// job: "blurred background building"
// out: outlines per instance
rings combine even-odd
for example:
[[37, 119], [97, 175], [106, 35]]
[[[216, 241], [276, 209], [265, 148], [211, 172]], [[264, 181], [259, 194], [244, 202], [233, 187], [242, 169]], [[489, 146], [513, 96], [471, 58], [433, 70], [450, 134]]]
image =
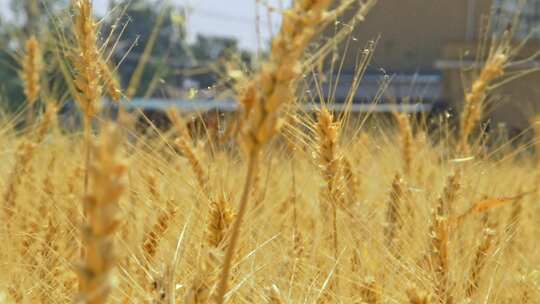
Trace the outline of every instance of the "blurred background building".
[[[413, 110], [440, 109], [459, 110], [470, 76], [478, 64], [475, 60], [480, 41], [488, 34], [504, 31], [519, 13], [519, 22], [513, 26], [516, 43], [529, 40], [519, 56], [525, 58], [540, 50], [540, 0], [380, 0], [365, 21], [354, 30], [349, 50], [340, 50], [338, 56], [346, 56], [334, 97], [338, 103], [344, 100], [350, 89], [358, 52], [371, 40], [378, 39], [373, 59], [354, 97], [354, 101], [360, 111], [373, 108], [361, 106], [372, 102], [380, 92], [381, 83], [389, 82], [381, 101], [424, 105]], [[271, 34], [279, 28], [279, 13], [290, 1], [231, 0], [227, 2], [220, 0], [161, 1], [151, 0], [95, 0], [97, 12], [103, 17], [102, 28], [104, 37], [114, 27], [123, 29], [112, 54], [113, 63], [121, 63], [117, 71], [124, 88], [128, 87], [149, 42], [155, 40], [139, 83], [133, 94], [143, 108], [155, 99], [174, 101], [181, 104], [188, 99], [211, 101], [231, 98], [219, 94], [232, 84], [222, 80], [226, 63], [232, 60], [247, 68], [267, 48]], [[32, 33], [37, 33], [42, 40], [58, 43], [59, 34], [71, 25], [66, 10], [69, 0], [0, 0], [0, 98], [10, 109], [17, 109], [22, 103], [20, 82], [16, 76], [17, 70], [16, 54], [21, 51], [23, 39]], [[512, 130], [524, 129], [531, 113], [540, 112], [540, 73], [530, 73], [491, 92], [490, 100], [497, 101], [488, 109], [493, 123], [505, 122]], [[46, 55], [50, 66], [50, 81], [62, 92], [61, 74], [53, 53], [49, 51]], [[539, 61], [530, 60], [509, 68], [509, 73], [540, 68]], [[130, 4], [123, 15], [120, 8]], [[327, 88], [335, 84], [324, 84]], [[120, 14], [121, 21], [115, 21]], [[492, 21], [488, 26], [489, 15]], [[379, 109], [391, 109], [383, 106]]]
[[[381, 0], [376, 6], [365, 21], [357, 27], [353, 34], [359, 48], [367, 40], [379, 37], [376, 50], [368, 72], [357, 93], [358, 99], [362, 101], [370, 101], [385, 75], [391, 76], [392, 80], [385, 95], [401, 102], [416, 102], [441, 105], [458, 111], [464, 95], [464, 89], [470, 82], [469, 76], [475, 65], [475, 57], [481, 41], [487, 34], [489, 39], [493, 32], [502, 33], [518, 14], [520, 19], [514, 29], [516, 44], [528, 39], [526, 46], [520, 53], [521, 60], [540, 51], [540, 0], [519, 1], [497, 0], [425, 0], [387, 1]], [[512, 129], [523, 129], [527, 124], [527, 120], [532, 112], [540, 110], [540, 73], [532, 73], [515, 81], [507, 83], [499, 89], [493, 90], [489, 99], [497, 101], [488, 110], [494, 123], [504, 122]], [[512, 68], [507, 72], [512, 73], [526, 69], [540, 69], [539, 61], [529, 60]], [[355, 53], [350, 51], [343, 73], [352, 77], [355, 58]], [[348, 80], [346, 76], [340, 83], [339, 97], [344, 97], [348, 88]]]

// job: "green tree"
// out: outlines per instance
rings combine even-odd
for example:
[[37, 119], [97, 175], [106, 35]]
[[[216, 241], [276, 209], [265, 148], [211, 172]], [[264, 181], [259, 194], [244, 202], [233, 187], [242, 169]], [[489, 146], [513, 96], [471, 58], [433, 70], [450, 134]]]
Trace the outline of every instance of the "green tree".
[[[198, 35], [195, 42], [189, 46], [186, 40], [187, 35], [184, 22], [185, 18], [183, 8], [172, 6], [166, 1], [156, 4], [141, 0], [111, 1], [111, 9], [116, 8], [119, 12], [124, 5], [129, 5], [119, 23], [115, 17], [105, 23], [104, 32], [110, 31], [114, 26], [123, 28], [122, 36], [114, 52], [115, 62], [125, 58], [118, 70], [125, 88], [128, 86], [149, 43], [154, 45], [141, 77], [140, 85], [137, 89], [136, 96], [157, 95], [164, 97], [169, 97], [164, 90], [157, 90], [157, 84], [171, 88], [180, 88], [187, 77], [198, 82], [201, 87], [210, 87], [220, 80], [223, 71], [220, 64], [238, 55], [244, 63], [249, 62], [250, 58], [249, 54], [245, 52], [240, 52], [237, 41], [231, 38], [213, 37]], [[203, 72], [194, 73], [190, 70], [197, 70]], [[155, 30], [158, 34], [152, 37]]]
[[[185, 32], [182, 20], [178, 21], [178, 15], [182, 19], [182, 12], [180, 8], [167, 4], [158, 5], [142, 0], [128, 1], [111, 1], [111, 9], [115, 7], [117, 11], [125, 11], [119, 8], [127, 7], [123, 16], [114, 16], [105, 22], [103, 27], [104, 33], [110, 33], [114, 27], [121, 27], [123, 31], [117, 31], [121, 36], [114, 50], [114, 61], [118, 62], [123, 59], [118, 71], [124, 87], [128, 87], [133, 77], [137, 77], [137, 69], [141, 69], [142, 73], [136, 89], [136, 96], [145, 96], [159, 78], [173, 83], [175, 78], [171, 76], [175, 69], [190, 65], [193, 59], [185, 42]], [[139, 66], [142, 59], [146, 61], [144, 67]], [[145, 51], [148, 56], [144, 58]]]
[[16, 23], [21, 25], [19, 30], [26, 36], [39, 33], [43, 27], [42, 26], [48, 23], [49, 14], [56, 12], [62, 7], [67, 6], [68, 2], [67, 0], [11, 0], [10, 5], [11, 13], [14, 18]]

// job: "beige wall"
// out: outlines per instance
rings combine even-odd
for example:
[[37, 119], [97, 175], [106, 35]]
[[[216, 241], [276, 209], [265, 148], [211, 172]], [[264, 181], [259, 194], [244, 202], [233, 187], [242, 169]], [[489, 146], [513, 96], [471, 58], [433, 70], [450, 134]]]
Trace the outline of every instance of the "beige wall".
[[[356, 39], [356, 45], [349, 50], [344, 70], [352, 70], [354, 59], [354, 48], [363, 46], [367, 41], [381, 35], [371, 64], [371, 68], [382, 68], [393, 73], [404, 73], [437, 71], [443, 73], [443, 98], [450, 106], [460, 110], [463, 97], [462, 70], [459, 66], [451, 69], [439, 69], [435, 67], [436, 62], [442, 59], [458, 62], [468, 56], [473, 57], [477, 48], [478, 34], [483, 16], [487, 16], [490, 12], [492, 0], [380, 0], [371, 12], [364, 23], [359, 24], [353, 35]], [[491, 117], [495, 123], [504, 122], [511, 128], [526, 128], [528, 117], [533, 111], [540, 112], [540, 79], [540, 72], [506, 85], [492, 92], [490, 99], [496, 102], [492, 108]], [[530, 54], [540, 49], [540, 43], [532, 41], [524, 52]]]
[[[491, 0], [380, 0], [370, 13], [365, 22], [359, 24], [353, 35], [360, 45], [380, 35], [380, 39], [372, 62], [373, 66], [382, 68], [392, 71], [434, 70], [434, 62], [440, 58], [443, 47], [449, 43], [463, 41], [467, 38], [469, 2], [473, 4], [473, 33], [476, 34], [481, 14], [489, 11]], [[350, 56], [349, 67], [355, 56]]]

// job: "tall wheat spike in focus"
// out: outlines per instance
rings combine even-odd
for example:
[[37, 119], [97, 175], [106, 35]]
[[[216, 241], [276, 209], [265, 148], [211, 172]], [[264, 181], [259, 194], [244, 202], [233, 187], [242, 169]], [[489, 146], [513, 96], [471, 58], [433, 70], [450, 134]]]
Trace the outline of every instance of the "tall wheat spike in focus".
[[90, 142], [92, 121], [99, 111], [102, 93], [101, 78], [102, 67], [100, 63], [101, 58], [97, 44], [97, 34], [98, 30], [97, 25], [93, 18], [93, 9], [91, 0], [73, 0], [72, 4], [75, 10], [74, 19], [75, 49], [73, 53], [68, 54], [75, 69], [75, 76], [73, 81], [77, 90], [74, 97], [77, 102], [83, 111], [84, 121], [84, 131], [85, 143], [84, 148], [86, 157], [85, 161], [84, 188], [85, 194], [88, 189], [88, 176], [89, 164], [91, 159]]
[[73, 5], [75, 10], [74, 21], [74, 29], [76, 44], [76, 48], [72, 56], [72, 63], [76, 72], [74, 81], [75, 85], [79, 92], [76, 94], [75, 99], [83, 110], [86, 119], [86, 123], [96, 115], [99, 108], [99, 104], [102, 92], [102, 88], [100, 83], [101, 79], [100, 53], [97, 44], [97, 24], [93, 18], [92, 0], [73, 0]]
[[300, 59], [307, 45], [316, 33], [316, 25], [324, 21], [324, 14], [333, 2], [329, 0], [298, 0], [293, 3], [292, 9], [284, 11], [281, 29], [272, 42], [269, 61], [263, 65], [260, 71], [255, 77], [242, 91], [239, 98], [244, 110], [242, 137], [241, 142], [249, 159], [248, 172], [237, 216], [231, 232], [231, 240], [224, 259], [222, 277], [218, 287], [217, 300], [218, 304], [223, 303], [228, 287], [229, 274], [233, 256], [240, 231], [240, 227], [246, 208], [249, 192], [256, 167], [260, 150], [273, 136], [279, 129], [280, 112], [284, 104], [291, 104], [294, 100], [294, 83], [298, 80], [301, 70]]
[[273, 40], [269, 61], [263, 65], [260, 72], [256, 75], [255, 79], [244, 88], [240, 98], [244, 110], [246, 123], [243, 133], [242, 143], [249, 154], [259, 150], [278, 130], [280, 123], [278, 123], [280, 111], [284, 104], [290, 103], [295, 100], [295, 90], [293, 84], [297, 81], [301, 71], [300, 59], [307, 45], [317, 32], [316, 25], [324, 21], [324, 14], [333, 1], [327, 0], [299, 0], [294, 2], [292, 8], [284, 12], [281, 30]]

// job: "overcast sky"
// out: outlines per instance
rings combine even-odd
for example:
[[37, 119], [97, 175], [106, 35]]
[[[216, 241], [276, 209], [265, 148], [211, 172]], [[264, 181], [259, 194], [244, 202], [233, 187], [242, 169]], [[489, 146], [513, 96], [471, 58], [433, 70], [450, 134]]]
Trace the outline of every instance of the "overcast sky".
[[[268, 41], [270, 34], [270, 23], [275, 31], [278, 26], [278, 15], [274, 13], [269, 21], [267, 8], [261, 4], [257, 5], [257, 0], [169, 0], [175, 4], [187, 8], [189, 13], [187, 30], [192, 38], [198, 33], [234, 37], [239, 40], [241, 47], [253, 50], [257, 48], [258, 40]], [[94, 0], [95, 9], [98, 14], [103, 14], [107, 8], [108, 0]], [[268, 3], [271, 7], [279, 8], [290, 3], [290, 0], [266, 0], [259, 3]], [[261, 39], [257, 39], [256, 20], [256, 7], [259, 8]], [[9, 0], [0, 0], [0, 10], [5, 11]]]

